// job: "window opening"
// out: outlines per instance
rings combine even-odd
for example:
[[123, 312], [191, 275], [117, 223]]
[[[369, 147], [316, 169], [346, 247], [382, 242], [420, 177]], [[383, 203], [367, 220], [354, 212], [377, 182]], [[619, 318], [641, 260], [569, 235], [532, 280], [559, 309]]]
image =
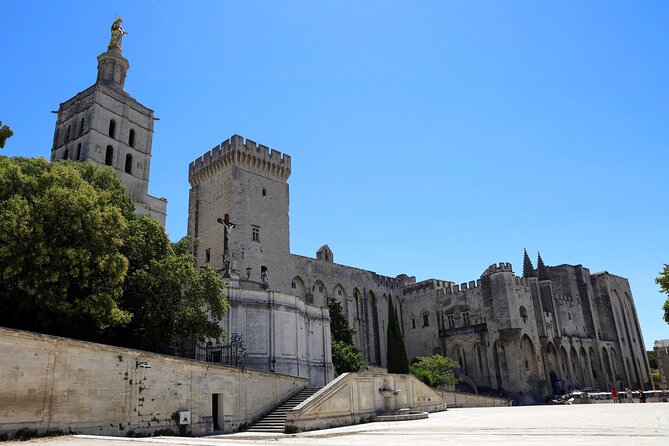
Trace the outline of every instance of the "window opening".
[[115, 138], [116, 127], [116, 123], [115, 120], [111, 119], [109, 125], [109, 130], [108, 134], [111, 138]]
[[112, 166], [113, 160], [113, 155], [114, 150], [112, 146], [110, 145], [106, 147], [105, 163], [106, 165], [111, 166]]
[[129, 174], [132, 174], [132, 161], [133, 159], [131, 154], [126, 154], [125, 167], [125, 172]]
[[135, 133], [134, 129], [132, 129], [129, 131], [129, 135], [128, 144], [129, 146], [134, 148], [135, 146]]
[[260, 241], [259, 234], [259, 227], [253, 227], [252, 230], [252, 241], [256, 241], [258, 242]]

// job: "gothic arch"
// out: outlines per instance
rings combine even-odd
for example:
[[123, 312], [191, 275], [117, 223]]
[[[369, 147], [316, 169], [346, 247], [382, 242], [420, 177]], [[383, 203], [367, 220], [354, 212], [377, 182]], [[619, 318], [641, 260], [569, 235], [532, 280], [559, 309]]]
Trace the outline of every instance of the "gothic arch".
[[361, 302], [362, 297], [360, 292], [357, 287], [353, 289], [353, 295], [355, 303], [356, 316], [355, 318], [359, 320], [363, 318], [362, 305], [362, 300]]
[[382, 365], [381, 356], [380, 333], [379, 320], [378, 307], [378, 303], [375, 294], [370, 290], [368, 293], [369, 300], [369, 304], [371, 308], [371, 319], [372, 325], [371, 325], [373, 337], [374, 360], [373, 363], [377, 365]]
[[460, 366], [460, 373], [467, 375], [469, 374], [468, 369], [467, 358], [466, 353], [463, 347], [457, 342], [452, 348], [451, 358], [457, 362]]
[[322, 307], [326, 306], [327, 302], [327, 291], [325, 286], [323, 282], [318, 278], [314, 283], [312, 287], [313, 299], [313, 305], [318, 307]]
[[509, 378], [507, 362], [505, 350], [503, 343], [499, 340], [496, 340], [493, 345], [493, 356], [495, 368], [496, 380], [496, 388], [500, 390], [504, 389], [504, 385], [509, 381]]
[[343, 312], [348, 318], [348, 304], [347, 295], [345, 290], [343, 286], [338, 282], [333, 288], [332, 297], [336, 300], [341, 303]]
[[291, 282], [291, 289], [293, 294], [298, 297], [304, 301], [306, 301], [306, 287], [303, 280], [300, 276], [295, 276]]
[[520, 347], [522, 354], [523, 367], [527, 375], [538, 377], [539, 375], [538, 365], [535, 347], [528, 335], [524, 334], [521, 338], [520, 343]]

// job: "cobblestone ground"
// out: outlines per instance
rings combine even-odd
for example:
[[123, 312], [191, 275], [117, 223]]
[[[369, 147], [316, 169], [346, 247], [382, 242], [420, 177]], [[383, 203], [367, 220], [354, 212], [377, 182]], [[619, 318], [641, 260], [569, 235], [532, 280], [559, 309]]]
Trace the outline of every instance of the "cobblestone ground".
[[599, 404], [585, 405], [451, 409], [446, 412], [431, 414], [428, 419], [404, 422], [373, 423], [290, 435], [251, 434], [247, 433], [194, 438], [164, 437], [138, 439], [88, 436], [76, 436], [34, 440], [27, 444], [43, 444], [47, 446], [128, 446], [132, 443], [140, 445], [228, 446], [261, 445], [292, 446], [354, 446], [358, 445], [395, 446], [417, 446], [443, 444], [466, 445], [568, 445], [669, 445], [669, 403], [637, 404]]

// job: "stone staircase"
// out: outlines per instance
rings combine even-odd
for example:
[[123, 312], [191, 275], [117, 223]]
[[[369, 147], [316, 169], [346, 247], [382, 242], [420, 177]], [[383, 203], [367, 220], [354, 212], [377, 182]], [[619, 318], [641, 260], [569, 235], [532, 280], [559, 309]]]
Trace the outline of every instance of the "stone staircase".
[[321, 388], [315, 387], [308, 387], [303, 389], [268, 414], [248, 429], [248, 432], [282, 433], [284, 432], [286, 419], [286, 411], [295, 407], [318, 391]]

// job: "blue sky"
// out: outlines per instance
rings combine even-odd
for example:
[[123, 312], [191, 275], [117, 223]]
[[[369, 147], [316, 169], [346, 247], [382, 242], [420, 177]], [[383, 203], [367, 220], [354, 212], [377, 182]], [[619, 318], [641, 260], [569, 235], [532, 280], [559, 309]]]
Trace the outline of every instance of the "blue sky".
[[669, 125], [669, 2], [562, 1], [465, 1], [207, 2], [160, 1], [68, 2], [1, 0], [0, 29], [2, 48], [0, 119], [16, 131], [1, 154], [49, 157], [57, 106], [96, 81], [96, 56], [107, 48], [110, 24], [118, 14], [124, 18], [124, 55], [131, 62], [125, 90], [157, 113], [149, 192], [169, 199], [167, 229], [173, 241], [186, 233], [189, 163], [223, 140], [236, 133], [291, 155], [291, 252], [311, 256], [324, 243], [330, 244], [337, 262], [392, 276], [404, 274], [463, 282], [476, 279], [489, 264], [508, 260], [521, 275], [523, 247], [535, 258], [538, 250], [547, 264], [584, 264], [591, 272], [606, 271], [629, 278], [648, 349], [656, 339], [669, 338], [669, 326], [661, 318], [663, 300], [653, 279], [669, 260], [667, 189]]

